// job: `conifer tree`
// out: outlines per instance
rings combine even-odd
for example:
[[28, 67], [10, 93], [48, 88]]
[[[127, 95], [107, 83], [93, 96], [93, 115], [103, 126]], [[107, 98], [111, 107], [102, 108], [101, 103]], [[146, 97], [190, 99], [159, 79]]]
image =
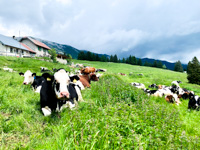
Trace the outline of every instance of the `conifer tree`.
[[181, 72], [183, 72], [183, 69], [182, 65], [180, 61], [178, 61], [175, 63], [174, 70], [174, 71]]
[[197, 58], [195, 57], [188, 63], [187, 74], [187, 79], [188, 79], [190, 83], [199, 84], [200, 86], [200, 64]]
[[163, 66], [162, 62], [160, 60], [157, 65], [158, 68], [162, 68]]
[[113, 58], [113, 62], [118, 62], [118, 59], [116, 53]]
[[153, 67], [157, 67], [157, 61], [155, 60], [152, 66]]
[[138, 59], [137, 65], [142, 66], [142, 60], [140, 59]]

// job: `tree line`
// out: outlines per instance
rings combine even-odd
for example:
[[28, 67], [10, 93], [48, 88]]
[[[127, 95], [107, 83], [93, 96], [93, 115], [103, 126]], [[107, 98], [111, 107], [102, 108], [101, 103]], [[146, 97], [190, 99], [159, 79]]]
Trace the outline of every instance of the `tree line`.
[[[124, 63], [133, 65], [146, 66], [160, 68], [167, 69], [167, 67], [160, 61], [156, 61], [156, 60], [152, 63], [147, 62], [146, 60], [144, 64], [143, 64], [141, 59], [137, 59], [135, 56], [131, 56], [131, 54], [128, 58], [118, 59], [118, 58], [116, 54], [115, 55], [111, 55], [110, 58], [104, 55], [101, 56], [101, 57], [97, 54], [87, 51], [86, 53], [82, 51], [78, 54], [78, 59], [81, 60], [98, 61], [107, 62]], [[191, 60], [193, 61], [189, 61], [187, 67], [187, 78], [190, 84], [191, 83], [200, 85], [200, 63], [196, 56]], [[175, 62], [174, 71], [181, 72], [185, 71], [184, 70], [180, 61]], [[56, 55], [57, 57], [56, 51], [55, 49], [51, 49], [49, 52], [54, 63], [55, 61], [56, 63]], [[68, 59], [72, 59], [71, 55], [69, 54], [67, 55], [66, 55]]]
[[160, 68], [167, 69], [166, 65], [164, 64], [160, 61], [156, 61], [156, 60], [152, 63], [150, 63], [146, 61], [143, 64], [142, 61], [140, 58], [138, 59], [134, 56], [130, 56], [126, 58], [119, 59], [116, 54], [114, 55], [109, 56], [111, 57], [104, 56], [106, 55], [101, 55], [101, 56], [88, 51], [88, 52], [81, 51], [78, 55], [78, 60], [83, 60], [96, 61], [107, 62], [124, 63], [133, 65], [146, 66]]

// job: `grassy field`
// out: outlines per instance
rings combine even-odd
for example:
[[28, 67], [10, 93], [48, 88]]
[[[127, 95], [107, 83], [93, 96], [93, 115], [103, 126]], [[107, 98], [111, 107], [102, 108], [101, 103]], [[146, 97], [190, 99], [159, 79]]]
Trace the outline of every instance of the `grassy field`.
[[[2, 150], [9, 149], [43, 149], [47, 150], [64, 149], [177, 149], [200, 149], [200, 133], [199, 126], [200, 122], [199, 117], [200, 113], [197, 111], [189, 111], [187, 108], [188, 100], [182, 100], [182, 104], [178, 106], [174, 104], [169, 104], [162, 98], [149, 97], [142, 91], [129, 85], [132, 82], [139, 82], [143, 83], [147, 86], [153, 83], [159, 84], [170, 85], [173, 80], [181, 80], [183, 83], [179, 86], [193, 91], [200, 96], [200, 86], [188, 83], [187, 78], [187, 74], [175, 72], [167, 70], [123, 64], [83, 61], [73, 60], [74, 63], [82, 63], [87, 66], [94, 66], [92, 67], [107, 69], [107, 71], [98, 82], [92, 82], [91, 88], [81, 91], [85, 102], [80, 103], [75, 110], [66, 109], [60, 113], [54, 113], [48, 117], [43, 116], [40, 109], [39, 98], [39, 94], [33, 92], [29, 85], [22, 85], [23, 77], [19, 76], [18, 72], [24, 72], [28, 69], [40, 75], [40, 65], [49, 69], [54, 68], [64, 68], [69, 71], [75, 70], [66, 65], [56, 64], [39, 60], [27, 58], [4, 57], [0, 56], [0, 129], [1, 133], [0, 140], [0, 147]], [[4, 65], [17, 71], [12, 73], [1, 70]], [[127, 76], [122, 76], [118, 75], [119, 72], [127, 74]], [[144, 76], [137, 76], [140, 72]]]

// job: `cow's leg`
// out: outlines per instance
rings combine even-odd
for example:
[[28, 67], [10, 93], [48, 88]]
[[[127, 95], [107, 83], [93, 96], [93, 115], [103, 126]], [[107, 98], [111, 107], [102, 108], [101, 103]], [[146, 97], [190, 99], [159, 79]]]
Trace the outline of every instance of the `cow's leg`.
[[47, 106], [42, 108], [42, 113], [43, 111], [44, 116], [48, 116], [51, 115], [51, 109]]

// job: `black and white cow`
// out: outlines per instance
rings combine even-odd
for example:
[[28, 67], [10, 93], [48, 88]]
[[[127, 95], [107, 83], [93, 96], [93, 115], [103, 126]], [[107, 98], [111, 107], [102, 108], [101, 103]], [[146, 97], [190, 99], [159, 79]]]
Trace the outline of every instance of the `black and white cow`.
[[45, 116], [46, 116], [50, 115], [52, 111], [56, 111], [60, 112], [63, 108], [69, 107], [71, 109], [75, 107], [75, 101], [78, 101], [79, 99], [78, 93], [77, 93], [76, 89], [77, 89], [75, 84], [71, 83], [70, 80], [68, 73], [63, 69], [60, 70], [58, 70], [52, 77], [50, 74], [46, 73], [42, 75], [45, 79], [42, 84], [42, 87], [40, 93], [40, 102], [42, 111]]
[[158, 88], [158, 87], [155, 83], [148, 86], [150, 88]]
[[196, 95], [192, 92], [190, 92], [189, 95], [188, 109], [195, 109], [199, 110], [200, 104], [200, 97]]
[[19, 75], [24, 77], [24, 79], [23, 84], [26, 85], [31, 84], [31, 85], [35, 91], [35, 92], [40, 93], [41, 85], [42, 85], [42, 81], [44, 81], [44, 78], [41, 76], [36, 76], [36, 73], [33, 73], [29, 70], [28, 70], [24, 73], [20, 72]]

